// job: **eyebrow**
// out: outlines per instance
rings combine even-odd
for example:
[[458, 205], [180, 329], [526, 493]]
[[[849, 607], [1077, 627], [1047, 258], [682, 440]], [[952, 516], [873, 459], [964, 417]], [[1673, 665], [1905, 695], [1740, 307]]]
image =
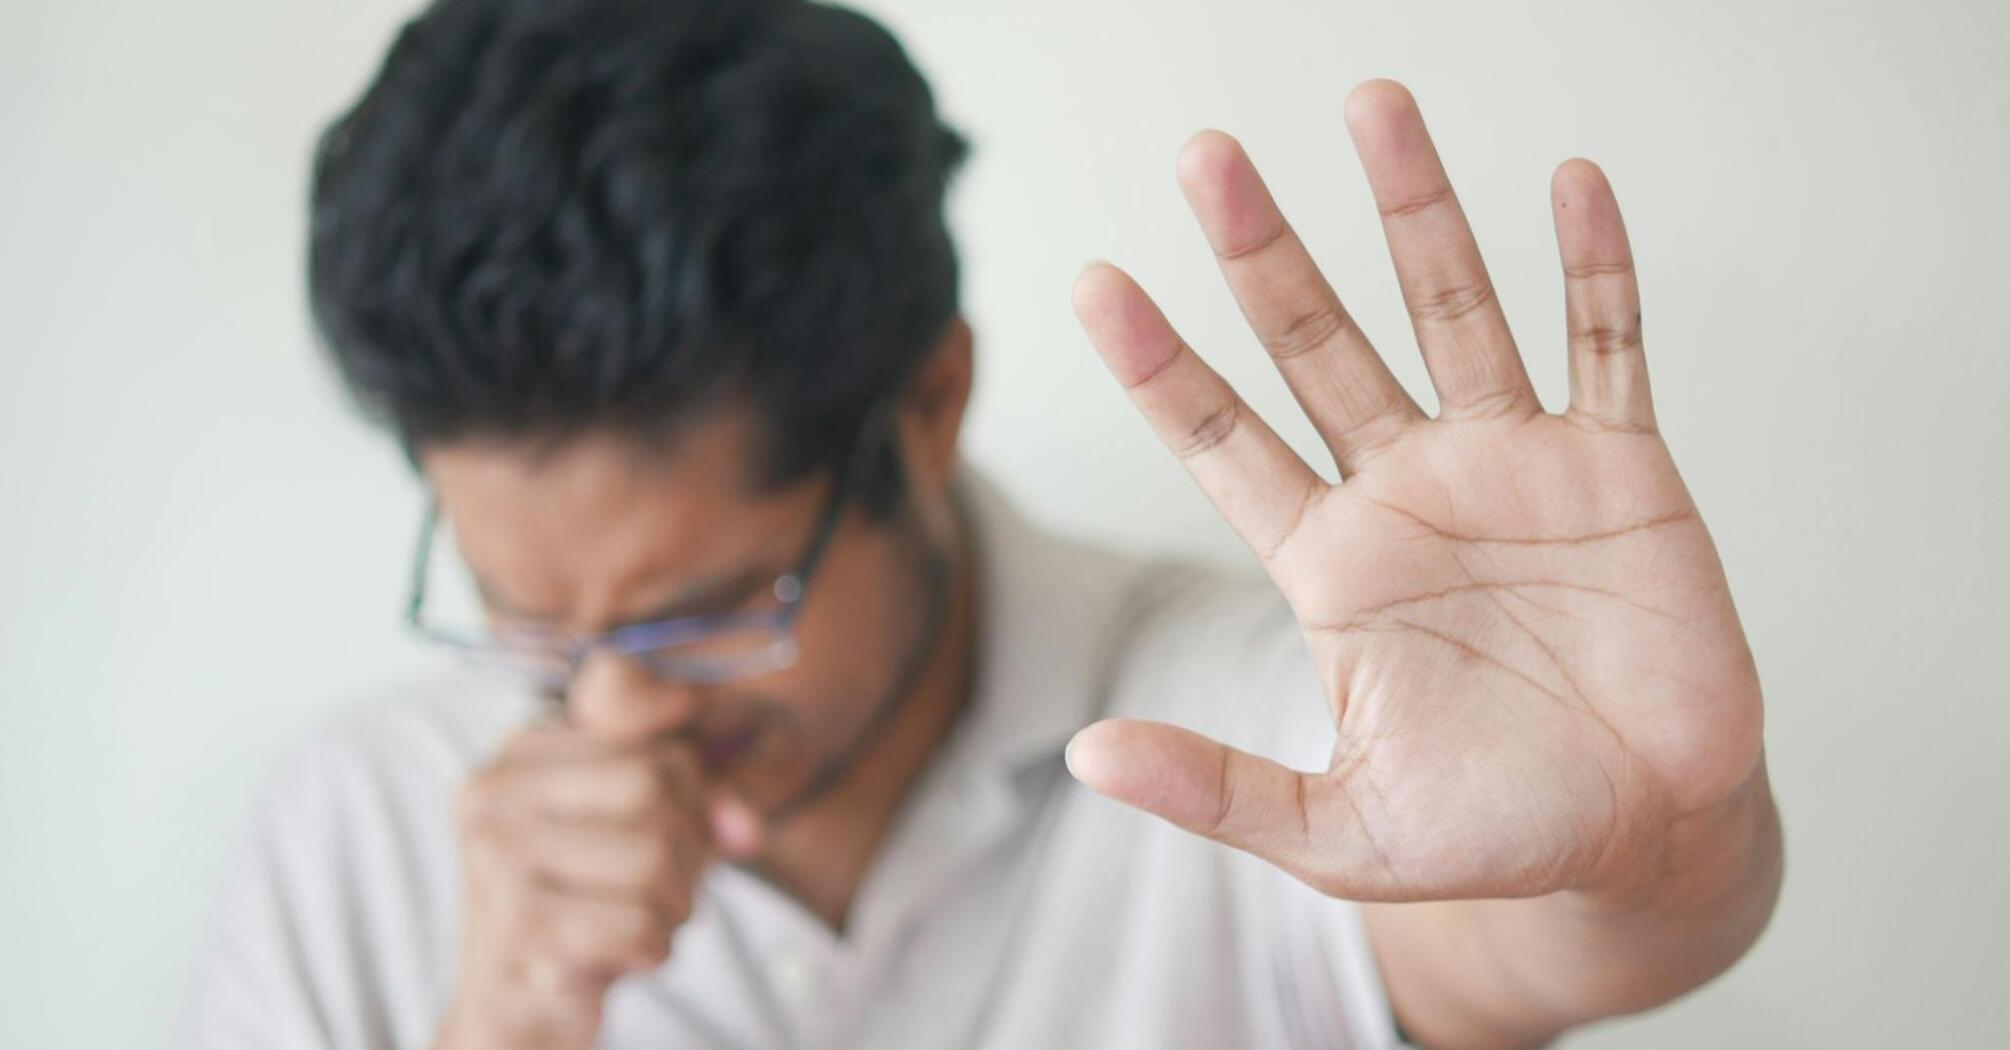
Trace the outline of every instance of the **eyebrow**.
[[703, 579], [687, 587], [675, 597], [638, 618], [614, 624], [610, 629], [614, 629], [676, 618], [723, 612], [737, 606], [759, 589], [780, 575], [780, 571], [764, 565], [756, 565], [726, 576]]
[[[611, 624], [605, 629], [610, 631], [665, 620], [720, 613], [735, 607], [761, 587], [780, 575], [782, 571], [758, 564], [733, 573], [703, 578], [687, 586], [671, 599], [640, 616]], [[522, 609], [504, 597], [477, 573], [470, 569], [476, 589], [483, 601], [500, 611], [528, 619], [543, 620], [549, 617]]]

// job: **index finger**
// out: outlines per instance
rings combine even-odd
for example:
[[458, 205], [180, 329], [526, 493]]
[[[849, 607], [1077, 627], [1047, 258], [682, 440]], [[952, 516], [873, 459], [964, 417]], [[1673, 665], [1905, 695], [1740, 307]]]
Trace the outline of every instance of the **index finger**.
[[1074, 296], [1077, 316], [1102, 358], [1162, 441], [1172, 450], [1211, 502], [1258, 556], [1268, 563], [1295, 532], [1308, 508], [1329, 488], [1326, 483], [1247, 404], [1234, 389], [1179, 337], [1154, 303], [1128, 275], [1108, 264], [1091, 264], [1077, 279]]
[[1387, 243], [1424, 361], [1440, 400], [1442, 416], [1453, 419], [1494, 414], [1533, 415], [1541, 410], [1471, 229], [1413, 96], [1399, 82], [1373, 79], [1354, 89], [1344, 106], [1347, 123], [1383, 222]]
[[1279, 208], [1261, 176], [1238, 141], [1223, 132], [1205, 131], [1191, 139], [1179, 157], [1179, 181], [1231, 290], [1249, 324], [1331, 452], [1343, 475], [1356, 474], [1365, 455], [1424, 417], [1342, 303]]

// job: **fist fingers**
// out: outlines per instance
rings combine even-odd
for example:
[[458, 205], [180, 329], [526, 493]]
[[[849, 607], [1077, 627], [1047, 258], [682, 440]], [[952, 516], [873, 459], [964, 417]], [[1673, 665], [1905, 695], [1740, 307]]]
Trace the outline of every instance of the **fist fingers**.
[[665, 809], [680, 808], [696, 813], [705, 792], [694, 749], [680, 742], [612, 755], [518, 752], [469, 779], [461, 798], [464, 823], [531, 814], [560, 819], [636, 826], [656, 821]]
[[609, 900], [651, 901], [681, 920], [688, 909], [688, 898], [710, 853], [693, 824], [680, 818], [672, 818], [678, 825], [659, 833], [544, 822], [524, 826], [510, 833], [507, 849], [524, 881], [553, 887], [563, 892]]
[[613, 747], [562, 725], [538, 725], [520, 732], [502, 748], [495, 763], [470, 777], [459, 796], [460, 839], [466, 879], [462, 939], [462, 983], [447, 1027], [459, 1045], [585, 1045], [598, 1027], [605, 990], [622, 974], [660, 965], [667, 956], [673, 932], [689, 918], [696, 886], [720, 839], [741, 850], [759, 843], [758, 814], [707, 783], [691, 743], [668, 737], [637, 746]]
[[526, 959], [538, 958], [565, 974], [585, 974], [596, 979], [610, 979], [618, 974], [658, 966], [667, 958], [671, 937], [684, 916], [665, 914], [662, 909], [633, 901], [587, 897], [548, 888], [535, 891], [527, 903]]

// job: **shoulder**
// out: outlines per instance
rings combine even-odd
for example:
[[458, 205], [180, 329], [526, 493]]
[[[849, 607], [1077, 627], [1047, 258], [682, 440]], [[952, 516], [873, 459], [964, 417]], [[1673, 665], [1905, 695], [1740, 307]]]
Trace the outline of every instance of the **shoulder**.
[[534, 699], [487, 675], [455, 669], [400, 680], [348, 700], [280, 754], [258, 784], [241, 838], [235, 876], [241, 890], [264, 901], [267, 917], [281, 917], [297, 931], [325, 933], [347, 946], [386, 949], [432, 931], [458, 882], [453, 803], [462, 780], [486, 761], [511, 728], [535, 713]]
[[303, 816], [302, 810], [326, 807], [359, 790], [384, 801], [453, 784], [490, 755], [510, 729], [534, 715], [534, 701], [509, 684], [475, 672], [455, 669], [406, 678], [348, 699], [282, 752], [268, 770], [258, 790], [257, 810]]
[[275, 894], [306, 908], [374, 908], [372, 897], [391, 885], [418, 891], [412, 882], [437, 883], [451, 862], [453, 798], [460, 782], [493, 753], [510, 730], [536, 713], [533, 697], [492, 676], [456, 669], [402, 679], [347, 700], [277, 756], [256, 787], [243, 837], [244, 859]]
[[536, 714], [535, 698], [492, 676], [456, 668], [400, 679], [346, 700], [278, 754], [255, 787], [243, 843], [282, 892], [322, 898], [316, 905], [372, 906], [366, 898], [381, 887], [437, 881], [452, 862], [454, 798], [461, 782], [491, 756], [511, 730]]
[[262, 779], [215, 902], [182, 1020], [183, 1046], [382, 1046], [382, 1032], [396, 1033], [398, 1045], [418, 1045], [436, 1015], [451, 954], [457, 866], [452, 824], [452, 794], [462, 778], [532, 709], [529, 698], [470, 672], [445, 672], [399, 681], [345, 703], [277, 757]]

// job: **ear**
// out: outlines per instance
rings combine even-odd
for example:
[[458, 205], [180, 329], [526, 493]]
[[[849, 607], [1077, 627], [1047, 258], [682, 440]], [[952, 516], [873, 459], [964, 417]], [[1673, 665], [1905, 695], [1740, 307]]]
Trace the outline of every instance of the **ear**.
[[908, 395], [898, 409], [898, 423], [907, 454], [910, 480], [929, 489], [931, 496], [946, 491], [954, 469], [961, 426], [974, 383], [974, 335], [966, 320], [959, 314], [950, 320], [936, 345], [915, 375]]

